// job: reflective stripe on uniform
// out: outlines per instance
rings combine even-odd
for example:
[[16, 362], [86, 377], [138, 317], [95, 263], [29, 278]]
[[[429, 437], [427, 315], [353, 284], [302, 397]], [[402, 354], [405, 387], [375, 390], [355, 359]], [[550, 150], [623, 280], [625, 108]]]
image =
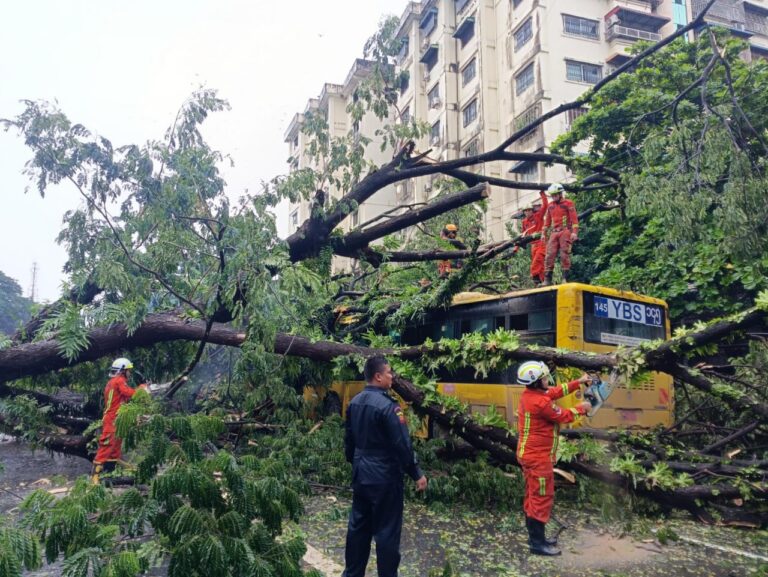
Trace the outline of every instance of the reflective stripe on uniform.
[[574, 408], [576, 407], [571, 407], [569, 410], [571, 411], [575, 418], [581, 415], [581, 413], [579, 413], [578, 409]]
[[109, 393], [106, 409], [105, 407], [105, 414], [108, 412], [111, 407], [113, 399], [114, 393], [114, 388], [112, 388]]
[[559, 424], [555, 423], [553, 429], [553, 442], [552, 447], [550, 453], [550, 457], [554, 460], [556, 455], [559, 441]]
[[524, 429], [522, 438], [519, 445], [518, 454], [519, 458], [524, 456], [525, 446], [527, 442], [530, 430], [530, 412], [526, 411], [524, 417]]
[[563, 396], [567, 396], [569, 393], [568, 383], [563, 383], [561, 386], [563, 392]]
[[539, 493], [542, 497], [546, 495], [546, 478], [544, 477], [539, 477]]

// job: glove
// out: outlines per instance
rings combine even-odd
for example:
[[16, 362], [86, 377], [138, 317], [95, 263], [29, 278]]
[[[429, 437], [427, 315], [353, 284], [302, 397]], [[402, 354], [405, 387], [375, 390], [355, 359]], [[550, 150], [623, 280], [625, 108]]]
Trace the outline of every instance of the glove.
[[592, 404], [588, 401], [583, 401], [576, 405], [577, 410], [582, 414], [586, 414], [588, 412], [592, 409]]
[[578, 237], [577, 233], [573, 232], [571, 235], [571, 242], [573, 242], [577, 241]]

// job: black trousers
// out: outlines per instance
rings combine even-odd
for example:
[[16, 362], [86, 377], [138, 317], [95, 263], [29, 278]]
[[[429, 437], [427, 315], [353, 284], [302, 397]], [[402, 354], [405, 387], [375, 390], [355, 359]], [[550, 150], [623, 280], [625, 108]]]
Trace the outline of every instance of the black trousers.
[[364, 577], [370, 554], [372, 537], [376, 543], [378, 577], [396, 577], [401, 556], [399, 551], [403, 516], [403, 496], [404, 484], [399, 483], [353, 486], [353, 501], [348, 526], [345, 554], [345, 570], [342, 577]]

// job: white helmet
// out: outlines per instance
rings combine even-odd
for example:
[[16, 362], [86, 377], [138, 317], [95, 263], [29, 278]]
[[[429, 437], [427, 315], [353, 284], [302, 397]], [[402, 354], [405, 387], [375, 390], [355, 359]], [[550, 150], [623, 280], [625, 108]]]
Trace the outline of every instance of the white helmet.
[[543, 362], [531, 360], [523, 362], [519, 367], [517, 374], [517, 383], [527, 386], [530, 386], [536, 383], [543, 377], [549, 377], [550, 373], [549, 368]]
[[549, 186], [547, 193], [551, 196], [557, 194], [558, 194], [562, 195], [564, 192], [564, 188], [562, 184], [558, 183], [554, 183]]
[[133, 363], [129, 359], [125, 358], [116, 358], [113, 362], [110, 368], [109, 373], [110, 376], [114, 376], [126, 370], [133, 369], [134, 367]]

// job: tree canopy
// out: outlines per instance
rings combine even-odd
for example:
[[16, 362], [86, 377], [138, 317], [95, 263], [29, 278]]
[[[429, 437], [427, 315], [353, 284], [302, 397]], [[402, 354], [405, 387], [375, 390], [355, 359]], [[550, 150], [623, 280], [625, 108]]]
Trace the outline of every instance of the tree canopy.
[[[40, 539], [50, 561], [63, 554], [69, 575], [135, 575], [159, 558], [169, 558], [171, 575], [299, 575], [303, 544], [287, 523], [300, 513], [299, 495], [309, 489], [305, 477], [343, 479], [345, 464], [317, 462], [324, 451], [339, 453], [338, 428], [315, 435], [301, 396], [301, 389], [356, 375], [362, 357], [388, 353], [397, 371], [396, 390], [412, 407], [503, 464], [514, 464], [515, 434], [498, 414], [473, 415], [456, 399], [436, 393], [436, 368], [499, 368], [525, 358], [539, 358], [562, 368], [615, 369], [629, 384], [651, 369], [670, 373], [678, 386], [678, 421], [668, 429], [633, 435], [599, 431], [571, 431], [562, 466], [712, 521], [717, 518], [759, 527], [766, 522], [768, 464], [764, 444], [768, 412], [766, 327], [766, 203], [762, 202], [766, 128], [760, 88], [768, 82], [768, 67], [742, 61], [742, 42], [705, 26], [696, 41], [682, 41], [686, 32], [702, 25], [702, 16], [658, 45], [641, 45], [633, 59], [575, 101], [547, 113], [491, 151], [440, 162], [415, 149], [424, 127], [413, 121], [388, 123], [379, 135], [330, 137], [323, 113], [310, 114], [305, 127], [313, 167], [290, 172], [232, 203], [218, 167], [225, 156], [207, 145], [199, 128], [210, 114], [226, 111], [228, 104], [210, 89], [193, 93], [163, 138], [140, 145], [113, 145], [47, 103], [26, 102], [22, 114], [3, 123], [22, 137], [33, 155], [26, 169], [44, 195], [63, 182], [79, 191], [84, 203], [69, 213], [59, 239], [67, 248], [69, 284], [61, 299], [42, 310], [0, 349], [0, 421], [53, 449], [85, 456], [96, 419], [106, 356], [127, 353], [155, 366], [154, 380], [170, 382], [163, 398], [143, 395], [120, 411], [118, 431], [141, 456], [133, 481], [141, 485], [111, 500], [103, 487], [78, 486], [60, 502], [35, 493], [23, 506], [27, 539]], [[500, 160], [558, 163], [570, 169], [575, 180], [567, 185], [589, 223], [576, 252], [576, 279], [646, 293], [670, 301], [675, 338], [599, 355], [525, 346], [514, 332], [505, 330], [401, 348], [387, 335], [433, 309], [447, 306], [459, 290], [507, 291], [525, 285], [525, 237], [483, 244], [480, 212], [489, 193], [502, 187], [539, 189], [548, 185], [495, 178], [467, 169]], [[392, 20], [386, 20], [366, 48], [376, 63], [349, 110], [355, 116], [397, 117], [392, 95], [401, 78], [393, 70]], [[434, 174], [440, 192], [434, 200], [344, 232], [338, 226], [361, 203], [388, 184]], [[547, 153], [511, 153], [508, 147], [533, 127], [562, 112], [587, 105], [588, 109]], [[288, 239], [277, 238], [274, 211], [280, 200], [302, 198], [314, 202], [311, 216]], [[457, 251], [437, 238], [447, 219], [461, 223], [469, 249]], [[202, 359], [219, 375], [203, 394], [190, 377]], [[463, 257], [466, 266], [445, 280], [437, 277], [433, 260]], [[379, 167], [364, 159], [375, 138], [393, 156]], [[331, 272], [332, 256], [356, 257], [357, 265], [347, 273]], [[246, 425], [286, 428], [283, 434], [257, 436]], [[683, 443], [674, 433], [695, 425], [702, 431]], [[223, 370], [220, 346], [239, 349]], [[418, 229], [406, 242], [397, 233], [410, 227]], [[13, 553], [19, 568], [35, 555], [20, 555]], [[610, 444], [610, 456], [594, 439]], [[253, 444], [239, 441], [253, 433]]]

